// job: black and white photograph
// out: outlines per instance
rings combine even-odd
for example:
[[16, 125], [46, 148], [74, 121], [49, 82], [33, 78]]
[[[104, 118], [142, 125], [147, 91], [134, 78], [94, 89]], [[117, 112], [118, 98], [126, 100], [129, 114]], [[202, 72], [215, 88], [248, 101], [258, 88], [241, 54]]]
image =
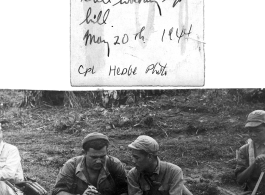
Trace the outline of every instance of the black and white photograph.
[[202, 0], [58, 0], [35, 1], [30, 0], [0, 1], [0, 195], [260, 195], [265, 194], [264, 180], [265, 162], [265, 116], [264, 47], [265, 43], [264, 12], [265, 3], [260, 0], [254, 2], [234, 0], [229, 2]]
[[90, 91], [57, 91], [35, 90], [0, 90], [0, 150], [0, 176], [1, 194], [50, 194], [54, 195], [75, 194], [129, 195], [140, 194], [228, 195], [251, 194], [264, 194], [265, 146], [265, 106], [265, 89], [186, 89], [164, 90], [112, 90]]

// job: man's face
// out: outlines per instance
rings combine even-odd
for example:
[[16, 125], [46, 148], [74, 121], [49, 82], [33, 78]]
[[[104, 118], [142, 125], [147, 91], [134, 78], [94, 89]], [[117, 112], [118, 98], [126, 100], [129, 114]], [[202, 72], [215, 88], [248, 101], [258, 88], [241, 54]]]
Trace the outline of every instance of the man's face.
[[106, 160], [107, 151], [107, 147], [105, 145], [102, 149], [98, 150], [92, 149], [94, 148], [89, 148], [89, 150], [85, 153], [87, 169], [88, 168], [95, 170], [100, 170], [103, 166]]
[[149, 155], [144, 155], [144, 154], [137, 150], [134, 150], [133, 148], [132, 153], [132, 159], [133, 163], [137, 170], [141, 172], [147, 170], [148, 170], [149, 167], [150, 169], [151, 162], [149, 157], [147, 156]]
[[254, 142], [259, 143], [264, 143], [265, 141], [265, 127], [264, 125], [260, 125], [256, 127], [249, 127], [249, 129], [248, 129], [250, 137]]

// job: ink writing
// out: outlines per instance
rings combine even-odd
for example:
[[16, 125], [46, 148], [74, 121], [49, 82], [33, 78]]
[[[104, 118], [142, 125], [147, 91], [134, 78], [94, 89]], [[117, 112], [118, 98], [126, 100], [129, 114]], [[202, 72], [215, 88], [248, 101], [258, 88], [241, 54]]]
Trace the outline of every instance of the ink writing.
[[137, 37], [143, 41], [144, 41], [144, 36], [142, 34], [145, 29], [145, 26], [143, 26], [140, 31], [141, 32], [136, 33], [135, 35], [135, 39], [136, 41]]
[[109, 43], [107, 41], [103, 40], [102, 39], [100, 35], [97, 39], [96, 36], [89, 33], [89, 30], [87, 30], [83, 38], [83, 39], [85, 42], [85, 46], [87, 46], [88, 42], [91, 46], [92, 43], [99, 44], [103, 43], [107, 45], [107, 49], [108, 51], [107, 56], [109, 57], [110, 52]]
[[139, 3], [137, 4], [144, 3], [154, 3], [156, 4], [159, 11], [159, 15], [162, 16], [161, 8], [158, 2], [154, 0], [120, 0], [114, 4], [112, 5], [115, 6], [119, 4], [121, 5], [124, 4], [128, 4]]
[[[162, 80], [162, 82], [177, 78], [177, 83], [179, 78], [173, 76], [186, 73], [187, 75], [189, 67], [193, 68], [197, 61], [203, 58], [203, 55], [194, 54], [194, 50], [201, 53], [201, 47], [204, 50], [202, 43], [195, 42], [203, 39], [203, 33], [196, 31], [203, 31], [202, 26], [205, 22], [196, 16], [203, 16], [202, 0], [191, 1], [185, 0], [83, 0], [71, 2], [71, 52], [71, 64], [75, 65], [73, 73], [78, 75], [78, 82], [83, 79], [82, 84], [92, 79], [93, 86], [99, 79], [104, 78], [103, 84], [115, 83], [120, 81], [122, 85], [128, 86], [130, 83], [137, 84], [143, 80], [145, 84], [152, 85]], [[203, 63], [203, 59], [199, 62]]]
[[167, 74], [166, 67], [167, 69], [167, 64], [163, 65], [161, 65], [158, 61], [156, 64], [153, 64], [149, 65], [146, 69], [146, 73], [145, 71], [146, 75], [148, 73], [159, 75], [162, 76], [166, 76]]
[[132, 67], [132, 65], [130, 65], [127, 69], [126, 67], [121, 69], [120, 67], [116, 67], [116, 64], [114, 67], [110, 66], [109, 73], [109, 77], [112, 73], [114, 75], [112, 76], [121, 75], [128, 75], [126, 76], [136, 75], [137, 73], [137, 67]]
[[[86, 13], [86, 18], [79, 24], [82, 25], [84, 23], [89, 24], [91, 21], [93, 24], [97, 24], [101, 25], [106, 24], [106, 22], [108, 18], [110, 11], [110, 9], [107, 9], [104, 13], [102, 20], [101, 19], [102, 14], [102, 11], [99, 12], [98, 15], [95, 15], [95, 13], [92, 19], [90, 19], [90, 17], [92, 12], [92, 8], [90, 7], [89, 7]], [[100, 23], [100, 19], [101, 21]]]
[[172, 5], [173, 9], [178, 3], [182, 1], [183, 0], [174, 0], [173, 7]]
[[[122, 39], [121, 40], [122, 42], [120, 43], [124, 44], [128, 43], [129, 39], [129, 38], [127, 34], [124, 34]], [[117, 39], [116, 40], [114, 43], [114, 45], [120, 44], [119, 40], [119, 36], [117, 36], [113, 37]]]
[[[103, 2], [101, 3], [106, 4], [111, 3], [111, 1], [110, 0], [104, 1], [106, 0], [93, 0], [93, 2], [94, 3], [99, 3]], [[81, 2], [85, 1], [86, 2], [92, 1], [92, 0], [81, 0]]]
[[[168, 34], [169, 40], [173, 40], [175, 36], [176, 38], [177, 36], [178, 44], [180, 40], [180, 39], [186, 36], [190, 37], [189, 36], [191, 33], [192, 25], [191, 23], [189, 30], [187, 31], [188, 30], [184, 28], [180, 30], [178, 27], [174, 33], [174, 28], [172, 27], [168, 32]], [[162, 36], [162, 43], [164, 40], [164, 38], [166, 30], [164, 28]]]
[[84, 78], [87, 74], [88, 73], [95, 74], [96, 72], [94, 70], [94, 66], [91, 67], [93, 68], [84, 68], [83, 65], [80, 65], [78, 69], [78, 73], [81, 74], [85, 75], [84, 76]]

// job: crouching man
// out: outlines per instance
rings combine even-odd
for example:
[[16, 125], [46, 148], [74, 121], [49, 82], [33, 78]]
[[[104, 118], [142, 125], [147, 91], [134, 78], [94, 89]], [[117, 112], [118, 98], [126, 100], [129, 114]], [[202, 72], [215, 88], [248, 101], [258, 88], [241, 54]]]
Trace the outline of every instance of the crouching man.
[[132, 157], [135, 167], [130, 170], [128, 174], [128, 195], [174, 195], [191, 194], [187, 188], [183, 184], [183, 173], [180, 167], [171, 163], [162, 161], [157, 156], [159, 150], [159, 146], [157, 142], [152, 138], [145, 135], [140, 135], [135, 141], [128, 145], [132, 152]]
[[13, 189], [12, 191], [12, 185], [15, 183], [23, 181], [24, 177], [23, 176], [23, 172], [21, 164], [21, 159], [19, 153], [19, 152], [16, 146], [6, 143], [3, 140], [3, 134], [1, 126], [1, 122], [0, 124], [0, 194], [3, 195], [17, 195]]
[[[239, 149], [236, 169], [235, 171], [237, 182], [242, 185], [246, 192], [242, 194], [251, 194], [255, 187], [261, 173], [265, 171], [265, 111], [261, 110], [255, 110], [248, 115], [247, 122], [245, 126], [248, 130], [250, 139], [249, 138], [248, 143], [244, 145]], [[265, 176], [260, 183], [256, 194], [265, 194]]]
[[103, 134], [99, 133], [90, 133], [84, 138], [82, 142], [82, 146], [85, 152], [84, 155], [75, 157], [67, 161], [60, 171], [57, 177], [55, 186], [52, 193], [54, 195], [69, 195], [73, 194], [86, 195], [96, 194], [109, 195], [127, 195], [127, 188], [126, 175], [124, 167], [121, 162], [117, 158], [107, 155], [107, 149], [109, 144], [109, 140], [107, 136]]

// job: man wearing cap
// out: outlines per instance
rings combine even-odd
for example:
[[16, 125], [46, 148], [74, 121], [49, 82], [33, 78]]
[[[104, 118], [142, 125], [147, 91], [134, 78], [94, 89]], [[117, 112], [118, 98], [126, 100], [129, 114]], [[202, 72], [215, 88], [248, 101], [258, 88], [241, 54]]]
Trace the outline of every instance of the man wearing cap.
[[[1, 126], [1, 122], [0, 124], [0, 194], [3, 195], [14, 195], [18, 194], [13, 191], [9, 186], [12, 186], [13, 183], [19, 182], [24, 180], [23, 172], [21, 164], [21, 159], [19, 153], [19, 152], [16, 146], [9, 144], [3, 141], [3, 134]], [[19, 192], [20, 195], [23, 192]]]
[[107, 136], [103, 134], [95, 132], [89, 134], [84, 138], [82, 142], [82, 146], [84, 150], [84, 155], [75, 157], [67, 161], [60, 171], [57, 177], [56, 182], [52, 194], [55, 195], [69, 195], [73, 194], [86, 195], [98, 194], [107, 195], [127, 195], [127, 186], [125, 169], [120, 160], [107, 154], [107, 149], [109, 144], [109, 140]]
[[128, 195], [162, 195], [166, 194], [173, 195], [181, 195], [184, 187], [183, 182], [183, 173], [180, 167], [171, 163], [166, 162], [162, 161], [158, 158], [159, 145], [154, 139], [150, 137], [145, 135], [140, 135], [135, 141], [127, 146], [131, 149], [133, 162], [135, 167], [130, 170], [127, 176], [128, 180]]
[[[265, 171], [265, 111], [261, 110], [255, 110], [248, 115], [247, 122], [245, 126], [248, 130], [250, 138], [247, 144], [243, 145], [239, 150], [237, 160], [237, 165], [235, 171], [237, 182], [242, 185], [243, 183], [244, 190], [249, 192], [253, 191], [261, 173]], [[258, 189], [257, 194], [265, 194], [265, 179], [264, 177], [260, 184]]]

